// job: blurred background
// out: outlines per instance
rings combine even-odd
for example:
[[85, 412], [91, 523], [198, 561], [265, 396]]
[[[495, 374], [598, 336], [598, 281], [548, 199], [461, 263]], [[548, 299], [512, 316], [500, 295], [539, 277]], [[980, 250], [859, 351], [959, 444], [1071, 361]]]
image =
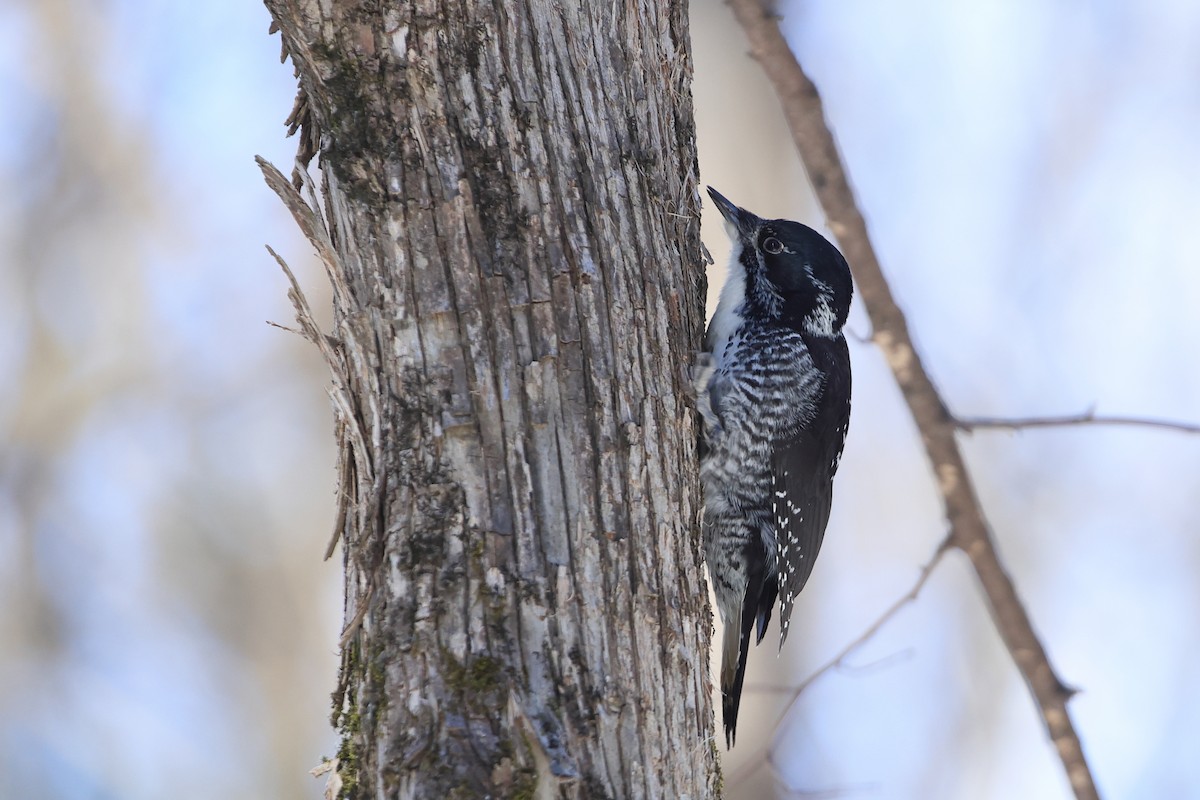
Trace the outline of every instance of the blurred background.
[[[252, 158], [260, 153], [287, 171], [296, 145], [282, 137], [296, 86], [262, 6], [226, 0], [191, 5], [128, 0], [9, 0], [0, 5], [0, 614], [0, 798], [320, 798], [321, 784], [306, 773], [336, 749], [328, 718], [340, 617], [340, 563], [321, 561], [333, 517], [333, 443], [324, 367], [309, 344], [264, 322], [291, 323], [284, 279], [261, 246], [269, 242], [290, 260], [317, 309], [329, 305], [323, 278], [282, 205], [264, 186]], [[1087, 410], [1200, 421], [1200, 5], [1190, 2], [868, 2], [813, 0], [779, 5], [792, 41], [821, 91], [882, 260], [932, 374], [956, 414], [1025, 416]], [[1018, 674], [997, 638], [964, 560], [949, 556], [919, 598], [841, 668], [818, 680], [782, 723], [769, 763], [760, 758], [783, 711], [783, 693], [855, 637], [912, 584], [945, 531], [915, 430], [878, 352], [861, 307], [851, 314], [856, 409], [825, 546], [781, 658], [767, 642], [752, 657], [736, 750], [724, 755], [728, 797], [1067, 798], [1067, 785]], [[1063, 679], [1082, 690], [1071, 708], [1106, 798], [1200, 798], [1200, 438], [1152, 430], [1078, 427], [1013, 434], [981, 431], [963, 441], [1004, 558]], [[714, 0], [692, 4], [702, 179], [757, 213], [822, 224], [774, 102], [726, 8]], [[715, 219], [704, 220], [715, 294], [728, 248]]]

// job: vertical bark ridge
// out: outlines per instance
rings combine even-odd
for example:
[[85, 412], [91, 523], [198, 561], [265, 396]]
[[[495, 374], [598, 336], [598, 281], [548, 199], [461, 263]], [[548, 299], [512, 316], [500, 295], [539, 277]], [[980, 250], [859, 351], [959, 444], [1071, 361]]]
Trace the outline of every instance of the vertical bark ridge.
[[685, 374], [703, 327], [703, 286], [686, 18], [683, 2], [485, 3], [421, 0], [390, 6], [371, 0], [267, 0], [297, 67], [321, 144], [324, 210], [348, 291], [337, 298], [334, 335], [354, 404], [341, 428], [371, 432], [360, 454], [343, 438], [348, 620], [361, 619], [346, 640], [339, 769], [347, 796], [701, 797], [713, 794], [716, 779], [707, 655], [710, 627], [696, 528], [694, 425]]

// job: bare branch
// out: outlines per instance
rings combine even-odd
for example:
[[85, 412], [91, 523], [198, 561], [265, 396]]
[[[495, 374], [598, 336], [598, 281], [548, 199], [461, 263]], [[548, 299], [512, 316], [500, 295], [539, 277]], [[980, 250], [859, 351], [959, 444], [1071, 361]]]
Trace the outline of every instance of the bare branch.
[[890, 366], [917, 425], [934, 472], [951, 528], [951, 543], [968, 555], [987, 599], [993, 621], [1032, 694], [1047, 731], [1078, 800], [1098, 800], [1099, 794], [1066, 705], [1070, 694], [1056, 674], [1010, 578], [1001, 563], [956, 438], [957, 427], [916, 352], [905, 319], [885, 279], [826, 120], [819, 95], [790, 50], [776, 19], [760, 0], [728, 0], [747, 36], [754, 56], [759, 61], [779, 97], [795, 143], [829, 223], [852, 269], [875, 333], [875, 339]]
[[952, 543], [949, 535], [939, 546], [931, 559], [922, 569], [914, 585], [903, 595], [899, 598], [871, 625], [858, 637], [845, 646], [842, 650], [794, 688], [788, 701], [788, 706], [776, 727], [781, 728], [801, 694], [813, 683], [830, 670], [841, 667], [848, 656], [868, 641], [905, 606], [915, 600], [933, 572]]
[[[907, 647], [863, 664], [853, 664], [843, 661], [832, 668], [840, 674], [856, 677], [871, 675], [885, 670], [895, 665], [912, 659], [917, 651], [912, 647]], [[794, 684], [751, 683], [743, 686], [743, 694], [791, 694], [797, 689]]]
[[916, 650], [912, 647], [908, 647], [864, 664], [841, 663], [835, 668], [838, 673], [855, 677], [861, 677], [878, 673], [904, 662], [911, 660], [915, 656]]
[[786, 692], [790, 694], [785, 710], [776, 724], [776, 732], [771, 745], [758, 756], [742, 765], [740, 769], [730, 776], [729, 783], [733, 786], [750, 775], [771, 758], [777, 744], [778, 734], [802, 693], [826, 673], [844, 666], [845, 659], [874, 636], [905, 606], [915, 600], [946, 552], [952, 544], [951, 537], [947, 536], [938, 547], [930, 561], [923, 567], [916, 581], [910, 589], [883, 612], [866, 630], [820, 667], [797, 685], [786, 687], [768, 686], [758, 687], [757, 691], [776, 692]]
[[1063, 427], [1085, 425], [1149, 427], [1191, 434], [1200, 434], [1200, 424], [1129, 416], [1097, 415], [1093, 408], [1085, 412], [1070, 415], [1039, 417], [1014, 418], [976, 417], [957, 417], [954, 421], [957, 428], [970, 433], [983, 429], [1018, 430], [1030, 428]]

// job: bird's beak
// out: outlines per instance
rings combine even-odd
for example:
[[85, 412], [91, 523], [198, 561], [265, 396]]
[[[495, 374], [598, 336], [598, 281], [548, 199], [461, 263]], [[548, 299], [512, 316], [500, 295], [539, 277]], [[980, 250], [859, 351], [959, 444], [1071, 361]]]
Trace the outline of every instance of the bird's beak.
[[710, 197], [726, 221], [726, 229], [731, 239], [745, 239], [752, 238], [761, 221], [757, 216], [735, 205], [710, 186], [707, 190]]

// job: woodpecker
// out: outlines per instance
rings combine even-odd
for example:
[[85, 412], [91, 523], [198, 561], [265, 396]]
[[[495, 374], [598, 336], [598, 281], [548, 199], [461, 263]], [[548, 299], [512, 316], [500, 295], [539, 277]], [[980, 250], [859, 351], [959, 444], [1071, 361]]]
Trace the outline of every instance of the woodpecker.
[[751, 632], [756, 626], [756, 644], [761, 643], [777, 599], [779, 603], [780, 649], [786, 639], [793, 605], [812, 571], [830, 515], [833, 479], [840, 461], [850, 416], [851, 372], [847, 345], [842, 332], [853, 294], [850, 270], [840, 251], [816, 231], [793, 220], [765, 220], [737, 206], [709, 186], [708, 193], [723, 216], [733, 246], [730, 265], [696, 375], [697, 405], [704, 422], [700, 450], [704, 505], [703, 529], [706, 559], [724, 628], [721, 681], [724, 726], [728, 748], [733, 746]]

